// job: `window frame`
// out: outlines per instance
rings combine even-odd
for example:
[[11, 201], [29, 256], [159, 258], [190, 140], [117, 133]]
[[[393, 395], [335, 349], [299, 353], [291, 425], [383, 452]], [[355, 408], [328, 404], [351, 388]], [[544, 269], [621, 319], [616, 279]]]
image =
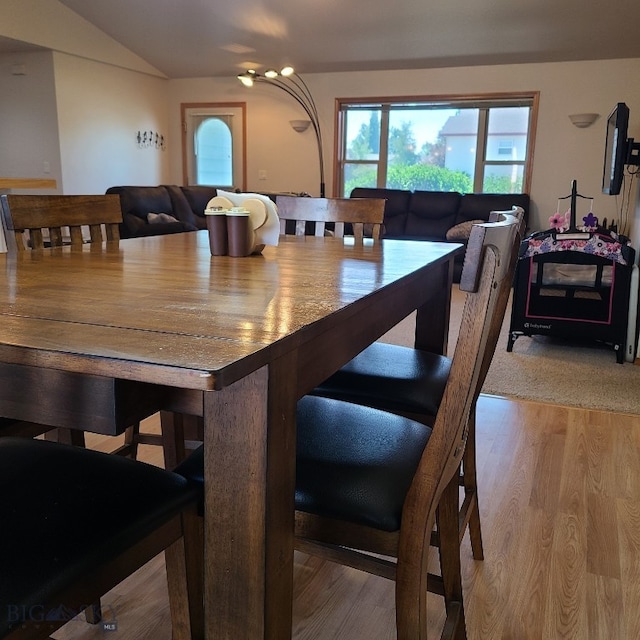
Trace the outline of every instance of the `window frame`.
[[[489, 166], [512, 165], [523, 165], [522, 193], [530, 193], [539, 104], [539, 91], [480, 94], [429, 95], [413, 96], [383, 96], [347, 98], [336, 98], [335, 107], [336, 155], [334, 167], [334, 193], [342, 195], [344, 190], [345, 168], [350, 165], [374, 165], [378, 166], [377, 177], [377, 188], [385, 188], [387, 175], [388, 157], [387, 142], [390, 110], [408, 105], [421, 104], [426, 106], [452, 109], [459, 108], [479, 108], [477, 148], [473, 181], [474, 193], [482, 193], [485, 168]], [[489, 116], [489, 108], [511, 107], [526, 106], [530, 108], [528, 133], [524, 160], [486, 160]], [[380, 109], [380, 152], [377, 160], [347, 160], [346, 120], [345, 115], [350, 105], [359, 108], [371, 107]]]

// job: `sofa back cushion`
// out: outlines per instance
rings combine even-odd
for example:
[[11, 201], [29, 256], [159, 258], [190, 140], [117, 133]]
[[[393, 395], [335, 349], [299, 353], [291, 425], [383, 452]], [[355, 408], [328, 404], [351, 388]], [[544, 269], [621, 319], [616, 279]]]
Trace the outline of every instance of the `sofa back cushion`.
[[208, 203], [212, 198], [217, 196], [217, 190], [215, 187], [205, 186], [197, 186], [182, 186], [181, 188], [192, 211], [195, 215], [205, 220], [204, 210], [205, 210]]
[[108, 188], [106, 193], [115, 193], [120, 195], [120, 202], [123, 215], [130, 214], [142, 219], [146, 224], [148, 213], [165, 213], [173, 215], [173, 208], [171, 199], [166, 189], [162, 186], [153, 187], [149, 186], [120, 186]]
[[405, 234], [405, 229], [407, 213], [411, 196], [412, 195], [410, 191], [396, 189], [374, 188], [354, 188], [349, 197], [356, 198], [382, 198], [386, 199], [384, 215], [384, 235], [388, 237], [401, 236]]
[[502, 211], [511, 209], [513, 205], [519, 206], [524, 209], [524, 220], [526, 225], [528, 218], [530, 199], [528, 194], [493, 194], [484, 193], [480, 194], [467, 194], [463, 196], [454, 224], [459, 224], [466, 221], [479, 219], [488, 220], [491, 211]]
[[457, 192], [415, 191], [410, 200], [405, 232], [408, 237], [421, 237], [434, 240], [445, 240], [447, 230], [453, 226], [463, 196]]

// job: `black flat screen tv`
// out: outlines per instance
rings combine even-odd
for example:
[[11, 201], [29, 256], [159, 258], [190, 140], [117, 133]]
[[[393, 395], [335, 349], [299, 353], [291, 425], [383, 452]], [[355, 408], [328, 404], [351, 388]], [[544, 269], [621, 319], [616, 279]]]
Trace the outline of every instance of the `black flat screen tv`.
[[629, 117], [629, 109], [625, 103], [618, 103], [607, 119], [607, 126], [602, 189], [604, 194], [615, 195], [620, 193], [623, 181], [625, 164], [627, 164], [628, 148], [627, 136]]

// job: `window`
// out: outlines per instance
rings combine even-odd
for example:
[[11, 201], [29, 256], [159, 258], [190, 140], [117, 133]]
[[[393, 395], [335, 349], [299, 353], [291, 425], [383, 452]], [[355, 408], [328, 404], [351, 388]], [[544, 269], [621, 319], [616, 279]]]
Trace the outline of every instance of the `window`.
[[502, 96], [408, 99], [338, 99], [339, 145], [338, 169], [339, 192], [347, 197], [354, 187], [378, 187], [417, 190], [506, 193], [528, 192], [533, 151], [533, 135], [537, 113], [538, 93]]
[[230, 188], [238, 187], [244, 189], [246, 184], [245, 167], [245, 144], [244, 140], [245, 120], [244, 102], [232, 104], [182, 104], [184, 171], [184, 180], [186, 185], [207, 185]]
[[232, 124], [230, 116], [220, 115], [211, 115], [209, 116], [199, 116], [193, 128], [196, 184], [213, 185], [233, 185], [233, 149], [231, 128]]

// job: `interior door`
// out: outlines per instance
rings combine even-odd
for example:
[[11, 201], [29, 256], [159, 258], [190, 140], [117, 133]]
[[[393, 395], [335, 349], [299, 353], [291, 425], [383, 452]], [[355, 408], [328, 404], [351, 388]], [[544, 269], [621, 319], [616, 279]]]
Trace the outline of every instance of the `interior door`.
[[181, 105], [183, 140], [183, 179], [185, 185], [205, 185], [246, 190], [246, 103], [199, 103]]

